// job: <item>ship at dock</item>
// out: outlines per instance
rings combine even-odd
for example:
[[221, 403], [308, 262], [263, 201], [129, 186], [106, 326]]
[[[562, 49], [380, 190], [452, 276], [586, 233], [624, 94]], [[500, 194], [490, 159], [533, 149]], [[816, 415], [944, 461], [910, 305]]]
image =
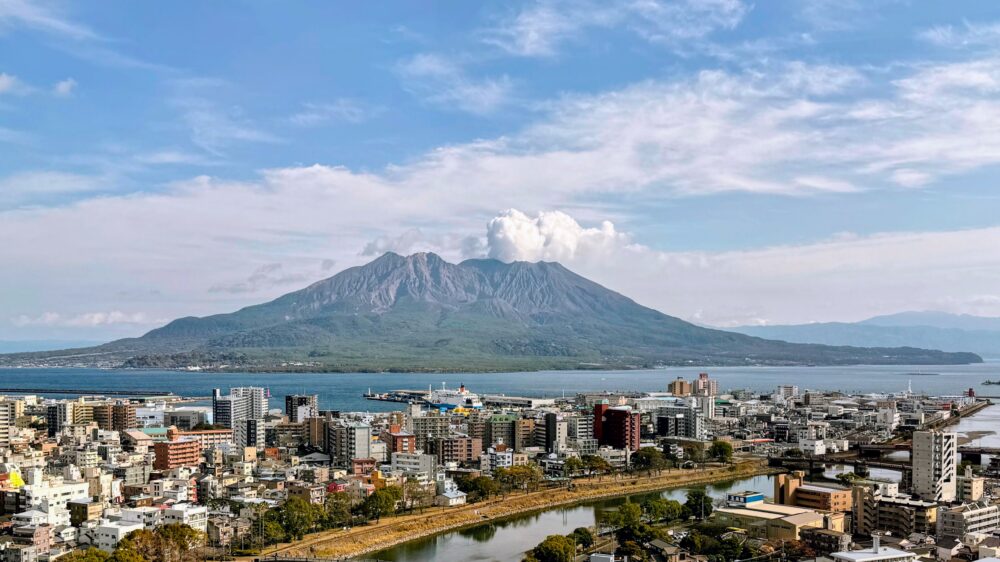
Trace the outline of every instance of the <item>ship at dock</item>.
[[430, 390], [428, 396], [427, 403], [432, 407], [450, 409], [458, 408], [471, 409], [480, 409], [483, 405], [478, 395], [469, 391], [463, 384], [457, 389], [448, 389], [442, 382], [442, 388]]

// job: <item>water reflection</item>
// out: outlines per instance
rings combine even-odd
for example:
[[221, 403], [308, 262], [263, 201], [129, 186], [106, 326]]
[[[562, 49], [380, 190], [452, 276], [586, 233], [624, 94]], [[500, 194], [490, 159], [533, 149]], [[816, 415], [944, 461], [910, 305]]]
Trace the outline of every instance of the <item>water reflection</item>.
[[[598, 513], [605, 510], [616, 508], [626, 501], [641, 502], [646, 498], [659, 496], [684, 502], [688, 489], [674, 489], [658, 493], [654, 492], [592, 502], [575, 506], [515, 517], [505, 520], [407, 543], [373, 555], [374, 558], [396, 562], [465, 561], [498, 562], [519, 562], [524, 552], [540, 542], [549, 534], [567, 534], [577, 527], [593, 526], [596, 522]], [[712, 497], [721, 498], [731, 491], [755, 490], [770, 495], [773, 489], [773, 479], [769, 475], [710, 485], [704, 488]]]

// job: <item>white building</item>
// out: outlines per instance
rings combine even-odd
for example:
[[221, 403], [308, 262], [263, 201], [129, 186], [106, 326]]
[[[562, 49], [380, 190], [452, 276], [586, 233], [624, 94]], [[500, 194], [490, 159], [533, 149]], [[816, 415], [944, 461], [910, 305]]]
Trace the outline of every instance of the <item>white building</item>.
[[922, 499], [929, 501], [948, 502], [954, 501], [957, 497], [957, 434], [952, 432], [928, 431], [915, 431], [912, 440], [912, 481], [914, 493]]
[[163, 511], [163, 524], [184, 524], [202, 532], [207, 532], [208, 510], [207, 506], [202, 506], [186, 503], [178, 503]]
[[131, 532], [143, 529], [143, 525], [140, 523], [121, 521], [109, 522], [100, 523], [96, 528], [94, 534], [94, 546], [106, 552], [113, 552], [120, 541]]

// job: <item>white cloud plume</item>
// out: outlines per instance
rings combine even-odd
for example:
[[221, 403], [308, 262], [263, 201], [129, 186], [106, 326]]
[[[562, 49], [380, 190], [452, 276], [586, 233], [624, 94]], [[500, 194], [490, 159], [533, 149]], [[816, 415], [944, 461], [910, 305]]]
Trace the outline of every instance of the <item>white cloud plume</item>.
[[578, 259], [601, 259], [625, 249], [641, 249], [631, 243], [628, 236], [617, 232], [610, 221], [603, 221], [599, 228], [583, 228], [571, 216], [559, 211], [541, 212], [533, 218], [515, 209], [509, 209], [488, 222], [487, 243], [489, 257], [507, 262], [518, 261], [549, 261], [572, 262]]

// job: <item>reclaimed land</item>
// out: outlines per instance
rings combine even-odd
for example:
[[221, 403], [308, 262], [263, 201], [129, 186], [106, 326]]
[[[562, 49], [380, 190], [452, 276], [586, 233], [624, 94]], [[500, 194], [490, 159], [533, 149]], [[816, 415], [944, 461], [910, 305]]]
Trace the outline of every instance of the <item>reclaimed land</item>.
[[273, 556], [284, 557], [300, 557], [317, 556], [337, 558], [350, 558], [379, 551], [410, 541], [527, 513], [596, 500], [658, 491], [673, 488], [713, 483], [781, 472], [767, 467], [766, 461], [757, 459], [739, 459], [731, 466], [714, 466], [703, 469], [674, 469], [650, 476], [642, 474], [582, 478], [574, 480], [574, 490], [550, 488], [451, 508], [430, 508], [421, 513], [407, 514], [384, 519], [380, 522], [345, 530], [331, 530], [310, 535], [301, 541], [276, 545], [265, 550], [262, 555], [243, 559], [248, 560]]

